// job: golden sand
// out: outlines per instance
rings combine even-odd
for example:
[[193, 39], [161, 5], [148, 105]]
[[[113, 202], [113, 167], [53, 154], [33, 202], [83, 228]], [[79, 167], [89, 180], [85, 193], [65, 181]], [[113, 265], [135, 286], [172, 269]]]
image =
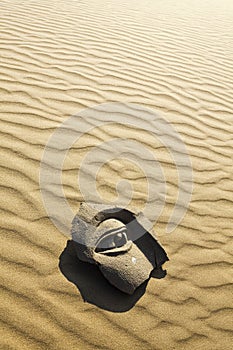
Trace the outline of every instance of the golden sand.
[[[232, 184], [233, 124], [232, 109], [233, 73], [232, 64], [233, 2], [229, 0], [145, 1], [131, 0], [110, 1], [104, 0], [18, 1], [2, 0], [0, 7], [0, 37], [1, 67], [0, 84], [1, 112], [1, 252], [2, 258], [1, 279], [2, 289], [1, 300], [2, 316], [1, 349], [49, 349], [53, 350], [74, 349], [132, 350], [143, 349], [163, 350], [180, 349], [230, 350], [233, 341], [230, 318], [232, 307], [232, 250], [230, 246], [233, 225], [232, 210]], [[151, 279], [144, 295], [126, 312], [111, 312], [83, 300], [78, 289], [63, 276], [58, 267], [59, 257], [66, 245], [67, 237], [61, 234], [48, 218], [42, 202], [39, 183], [40, 162], [45, 144], [52, 133], [65, 119], [87, 107], [110, 101], [133, 102], [160, 112], [178, 131], [186, 144], [193, 164], [194, 188], [189, 210], [181, 223], [172, 234], [165, 234], [168, 213], [174, 204], [177, 192], [175, 169], [165, 149], [159, 145], [153, 145], [164, 171], [169, 188], [168, 204], [155, 226], [159, 241], [165, 248], [171, 260], [166, 264], [168, 274], [165, 279]], [[82, 198], [76, 183], [76, 174], [84, 152], [83, 146], [95, 146], [99, 136], [104, 140], [120, 134], [117, 126], [85, 136], [75, 147], [80, 150], [77, 156], [76, 169], [72, 165], [72, 151], [64, 166], [64, 190], [71, 206], [76, 210]], [[97, 185], [103, 196], [114, 197], [116, 183], [122, 175], [132, 180], [136, 189], [135, 203], [139, 205], [144, 195], [145, 184], [139, 169], [132, 172], [131, 166], [121, 174], [123, 163], [114, 160], [110, 166], [105, 166], [99, 176]], [[142, 133], [141, 141], [152, 145]]]

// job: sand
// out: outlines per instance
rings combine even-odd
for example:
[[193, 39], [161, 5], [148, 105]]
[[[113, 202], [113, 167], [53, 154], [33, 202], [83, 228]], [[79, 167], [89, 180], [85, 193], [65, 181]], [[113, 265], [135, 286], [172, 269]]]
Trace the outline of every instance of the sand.
[[[230, 318], [232, 309], [232, 252], [230, 240], [233, 226], [232, 209], [233, 172], [232, 167], [233, 142], [232, 91], [233, 72], [232, 63], [233, 4], [231, 0], [183, 1], [126, 1], [88, 0], [74, 1], [2, 0], [1, 5], [0, 35], [1, 161], [1, 254], [2, 258], [1, 277], [1, 349], [52, 349], [107, 349], [150, 349], [163, 350], [180, 349], [231, 350], [232, 339]], [[101, 298], [98, 271], [90, 271], [82, 266], [76, 270], [80, 290], [93, 291], [89, 302], [84, 302], [79, 289], [62, 274], [58, 266], [59, 258], [69, 239], [51, 223], [43, 206], [39, 183], [40, 162], [45, 144], [52, 133], [64, 120], [85, 108], [105, 102], [131, 102], [160, 112], [179, 132], [187, 147], [193, 166], [194, 186], [192, 200], [185, 217], [172, 234], [165, 234], [168, 213], [173, 208], [177, 193], [177, 178], [174, 165], [165, 148], [141, 134], [134, 136], [153, 149], [163, 168], [169, 188], [166, 206], [155, 227], [158, 239], [168, 254], [170, 261], [166, 263], [168, 274], [164, 279], [151, 279], [144, 290], [121, 312], [107, 311], [95, 297]], [[102, 140], [118, 136], [120, 131], [117, 125], [85, 136], [74, 148], [64, 165], [64, 190], [72, 209], [77, 210], [82, 197], [76, 182], [77, 169], [87, 149]], [[110, 199], [115, 196], [115, 184], [121, 176], [131, 179], [135, 187], [135, 205], [140, 207], [145, 199], [145, 183], [140, 170], [130, 168], [118, 160], [104, 167], [98, 179], [98, 186], [102, 194]], [[72, 272], [72, 253], [65, 273]], [[72, 155], [76, 155], [74, 166]]]

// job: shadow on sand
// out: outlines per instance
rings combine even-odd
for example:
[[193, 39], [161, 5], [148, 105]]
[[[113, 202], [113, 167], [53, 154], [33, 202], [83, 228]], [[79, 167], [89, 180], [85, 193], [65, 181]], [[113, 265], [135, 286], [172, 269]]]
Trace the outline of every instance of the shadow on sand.
[[[97, 265], [83, 262], [78, 259], [74, 247], [74, 241], [68, 239], [66, 247], [60, 256], [59, 266], [60, 270], [67, 280], [75, 284], [81, 293], [83, 300], [95, 305], [103, 309], [114, 312], [124, 312], [130, 310], [143, 295], [145, 293], [147, 284], [149, 279], [139, 286], [132, 295], [125, 294], [114, 287], [104, 278]], [[152, 271], [151, 277], [158, 278], [163, 278], [166, 274], [166, 272], [160, 269], [156, 269]]]

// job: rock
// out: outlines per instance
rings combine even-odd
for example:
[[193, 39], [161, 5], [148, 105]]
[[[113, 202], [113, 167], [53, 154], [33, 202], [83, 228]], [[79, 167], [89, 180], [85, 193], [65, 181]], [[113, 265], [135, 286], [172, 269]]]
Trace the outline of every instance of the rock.
[[162, 264], [169, 259], [164, 250], [150, 233], [146, 230], [145, 226], [146, 220], [141, 213], [136, 214], [124, 208], [116, 208], [100, 205], [90, 205], [82, 203], [79, 211], [73, 220], [72, 225], [72, 237], [75, 244], [76, 253], [78, 258], [83, 261], [98, 265], [102, 273], [110, 283], [120, 290], [128, 294], [132, 294], [138, 286], [150, 277], [151, 273], [154, 269], [162, 269]]

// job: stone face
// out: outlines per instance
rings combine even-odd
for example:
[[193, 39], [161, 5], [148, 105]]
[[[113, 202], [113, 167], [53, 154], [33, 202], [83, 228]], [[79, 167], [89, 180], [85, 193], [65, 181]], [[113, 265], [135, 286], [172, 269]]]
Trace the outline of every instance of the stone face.
[[75, 244], [76, 253], [78, 258], [83, 261], [98, 265], [102, 273], [109, 282], [117, 288], [125, 293], [132, 294], [138, 286], [148, 279], [155, 268], [161, 268], [162, 264], [169, 259], [164, 250], [149, 232], [148, 233], [143, 225], [146, 221], [142, 214], [135, 214], [127, 209], [115, 208], [99, 205], [89, 205], [82, 203], [79, 211], [72, 223], [72, 237]]
[[124, 254], [119, 254], [112, 256], [107, 255], [103, 254], [94, 254], [94, 260], [98, 262], [101, 271], [105, 277], [112, 284], [117, 288], [128, 294], [132, 294], [139, 285], [149, 278], [151, 272], [155, 267], [148, 261], [144, 255], [138, 248], [135, 244], [132, 244], [130, 249]]

